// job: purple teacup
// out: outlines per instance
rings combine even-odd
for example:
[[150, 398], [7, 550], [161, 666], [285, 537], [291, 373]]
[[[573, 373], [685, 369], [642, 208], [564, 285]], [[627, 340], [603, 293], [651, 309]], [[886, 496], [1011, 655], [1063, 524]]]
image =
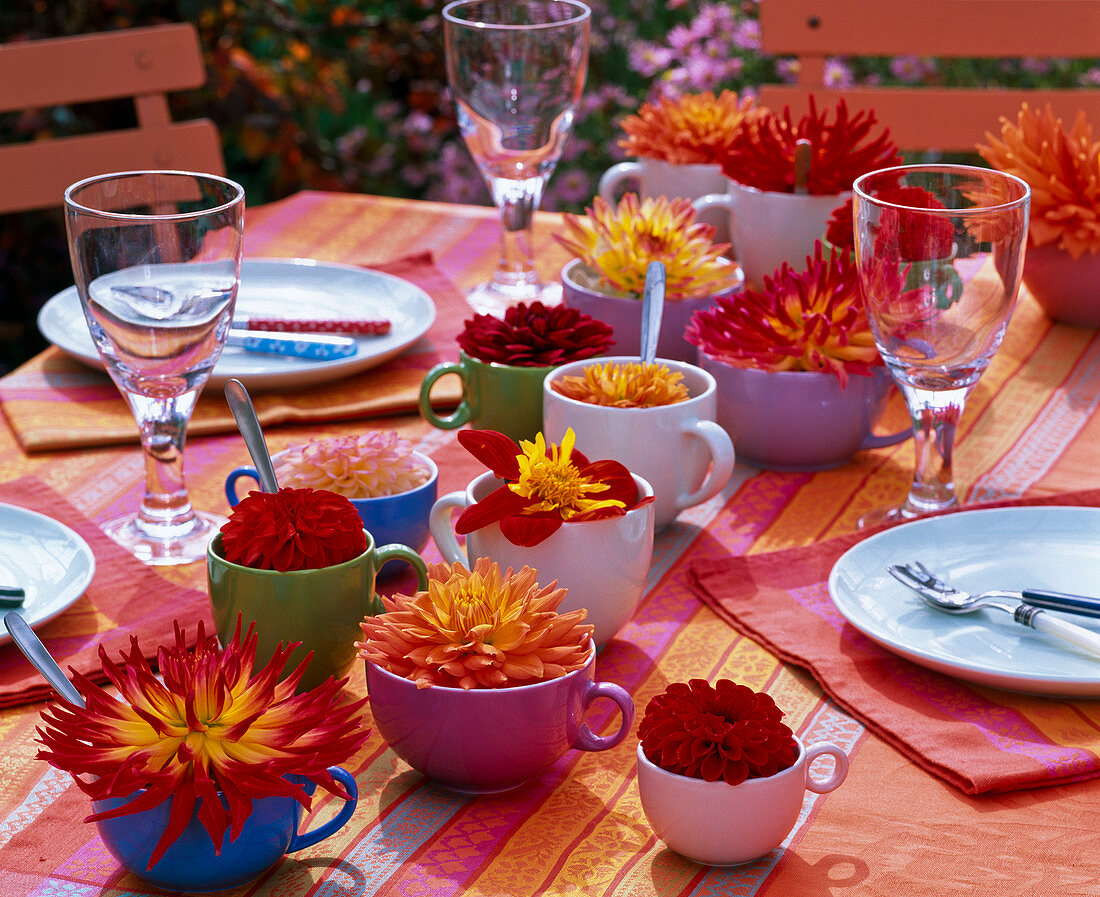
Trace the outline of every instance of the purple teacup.
[[[436, 686], [420, 689], [411, 680], [392, 674], [367, 660], [366, 677], [372, 712], [377, 730], [393, 751], [413, 768], [450, 789], [468, 793], [492, 793], [510, 790], [539, 775], [571, 748], [588, 751], [603, 751], [618, 745], [630, 730], [634, 715], [633, 701], [621, 685], [594, 681], [595, 651], [593, 646], [587, 666], [561, 677], [529, 685], [494, 689], [465, 689]], [[593, 733], [584, 720], [588, 706], [598, 698], [608, 698], [617, 704], [623, 717], [616, 733], [604, 737]]]
[[911, 427], [890, 435], [875, 435], [872, 430], [882, 414], [895, 382], [885, 367], [877, 367], [872, 375], [851, 374], [844, 388], [833, 374], [801, 371], [769, 371], [737, 367], [715, 359], [700, 350], [700, 366], [714, 377], [717, 387], [717, 422], [729, 433], [740, 461], [775, 470], [820, 470], [838, 466], [849, 460], [857, 451], [894, 445], [912, 436]]

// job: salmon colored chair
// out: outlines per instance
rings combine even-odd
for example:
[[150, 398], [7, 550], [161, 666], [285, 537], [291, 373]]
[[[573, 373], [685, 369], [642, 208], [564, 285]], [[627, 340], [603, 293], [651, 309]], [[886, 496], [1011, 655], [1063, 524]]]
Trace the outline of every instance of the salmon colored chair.
[[206, 73], [196, 30], [191, 24], [173, 24], [62, 38], [0, 44], [0, 113], [133, 97], [138, 127], [99, 133], [0, 145], [0, 214], [60, 206], [65, 188], [81, 178], [102, 172], [153, 168], [198, 170], [224, 175], [224, 161], [217, 129], [210, 120], [171, 121], [167, 93], [197, 88], [206, 81]]
[[946, 152], [973, 152], [976, 144], [985, 142], [985, 132], [999, 133], [1001, 115], [1014, 122], [1024, 100], [1035, 110], [1049, 104], [1068, 126], [1082, 109], [1096, 129], [1100, 129], [1100, 90], [1090, 88], [1059, 90], [923, 87], [830, 87], [823, 83], [827, 56], [919, 56], [961, 58], [1094, 58], [1100, 67], [1100, 0], [827, 0], [760, 0], [763, 50], [770, 54], [797, 56], [801, 64], [797, 85], [761, 85], [760, 103], [778, 111], [788, 104], [796, 116], [807, 110], [811, 93], [820, 109], [843, 95], [850, 109], [872, 108], [902, 150], [938, 150]]

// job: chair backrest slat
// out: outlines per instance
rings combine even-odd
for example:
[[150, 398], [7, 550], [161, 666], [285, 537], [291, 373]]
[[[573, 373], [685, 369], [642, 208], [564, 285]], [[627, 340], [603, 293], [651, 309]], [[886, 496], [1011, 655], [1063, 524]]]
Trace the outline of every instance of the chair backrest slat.
[[1048, 104], [1069, 123], [1080, 109], [1100, 128], [1100, 90], [1093, 88], [1047, 90], [1033, 89], [917, 87], [835, 87], [825, 84], [826, 57], [861, 56], [921, 56], [951, 58], [1100, 58], [1100, 0], [876, 0], [761, 0], [762, 48], [770, 54], [799, 56], [799, 79], [796, 85], [761, 85], [760, 103], [778, 110], [788, 105], [796, 115], [808, 109], [808, 95], [813, 94], [819, 106], [830, 105], [842, 95], [851, 108], [873, 108], [902, 150], [972, 151], [988, 132], [998, 132], [1000, 116], [1014, 120], [1022, 101], [1038, 109]]
[[0, 113], [128, 98], [134, 99], [137, 128], [0, 145], [0, 214], [61, 205], [64, 188], [78, 179], [106, 171], [151, 168], [181, 168], [224, 174], [224, 160], [216, 127], [207, 119], [172, 123], [166, 94], [196, 88], [205, 83], [206, 73], [196, 30], [191, 24], [182, 23], [0, 45]]

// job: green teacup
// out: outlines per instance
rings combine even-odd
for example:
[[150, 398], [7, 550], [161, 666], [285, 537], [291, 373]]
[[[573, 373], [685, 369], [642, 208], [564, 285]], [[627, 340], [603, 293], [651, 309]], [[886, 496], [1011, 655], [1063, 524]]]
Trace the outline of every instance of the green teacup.
[[[442, 363], [429, 371], [422, 383], [419, 396], [419, 406], [422, 416], [433, 426], [443, 429], [455, 429], [467, 423], [477, 429], [497, 430], [515, 440], [532, 439], [542, 428], [543, 382], [554, 366], [538, 367], [513, 366], [477, 360], [460, 351], [459, 363]], [[461, 378], [463, 399], [452, 415], [444, 417], [437, 416], [431, 406], [430, 393], [435, 381], [448, 374], [456, 374]]]
[[375, 548], [372, 536], [367, 532], [367, 548], [361, 555], [343, 563], [318, 569], [283, 572], [249, 568], [224, 560], [221, 533], [211, 541], [207, 554], [208, 584], [216, 633], [223, 645], [232, 637], [240, 613], [243, 631], [255, 622], [258, 638], [256, 669], [268, 663], [280, 643], [302, 642], [292, 654], [284, 672], [289, 674], [311, 651], [315, 653], [299, 686], [300, 692], [315, 687], [330, 676], [342, 678], [356, 658], [355, 642], [361, 635], [359, 623], [366, 616], [381, 612], [382, 608], [375, 594], [376, 573], [388, 559], [406, 559], [416, 570], [420, 589], [427, 589], [426, 565], [417, 553], [405, 545], [391, 544]]

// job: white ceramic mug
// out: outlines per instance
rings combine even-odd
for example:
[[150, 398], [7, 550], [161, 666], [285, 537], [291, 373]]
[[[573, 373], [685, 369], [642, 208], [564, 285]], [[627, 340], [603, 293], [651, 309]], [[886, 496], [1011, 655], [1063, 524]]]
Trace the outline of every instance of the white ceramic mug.
[[[721, 194], [726, 190], [728, 181], [718, 163], [676, 164], [659, 159], [642, 157], [635, 161], [620, 162], [612, 166], [601, 176], [597, 192], [608, 203], [615, 207], [625, 187], [632, 186], [640, 198], [661, 197], [695, 199], [712, 194]], [[714, 242], [730, 243], [729, 216], [717, 211], [712, 213], [703, 211], [698, 218], [716, 228]]]
[[[595, 627], [594, 638], [597, 648], [603, 647], [632, 615], [645, 590], [652, 557], [654, 526], [654, 505], [650, 502], [619, 517], [566, 524], [538, 545], [527, 547], [513, 545], [503, 536], [497, 523], [475, 531], [466, 536], [467, 555], [459, 546], [452, 528], [451, 514], [480, 500], [502, 484], [492, 473], [485, 473], [471, 482], [465, 490], [450, 493], [437, 500], [431, 512], [430, 530], [443, 559], [468, 565], [479, 557], [487, 557], [505, 569], [520, 570], [524, 565], [537, 569], [540, 587], [556, 579], [559, 587], [569, 590], [558, 612], [565, 612], [582, 607], [588, 611], [586, 621]], [[635, 475], [640, 497], [653, 495], [649, 482]]]
[[692, 204], [700, 214], [707, 209], [718, 208], [728, 211], [733, 257], [742, 265], [747, 283], [756, 289], [762, 285], [764, 276], [772, 276], [784, 261], [797, 271], [804, 267], [806, 257], [813, 254], [815, 241], [822, 238], [833, 211], [842, 205], [851, 194], [817, 195], [762, 191], [727, 179], [726, 192], [702, 196]]
[[[799, 757], [791, 767], [769, 777], [753, 778], [734, 786], [722, 781], [710, 782], [669, 772], [648, 761], [639, 743], [637, 750], [638, 786], [643, 809], [657, 837], [674, 851], [696, 862], [711, 865], [737, 865], [755, 860], [779, 846], [791, 831], [798, 819], [806, 790], [824, 794], [835, 789], [845, 780], [849, 760], [841, 748], [829, 742], [822, 742], [806, 748], [798, 739]], [[836, 764], [830, 774], [821, 780], [811, 776], [809, 767], [813, 760], [822, 755], [832, 756]]]
[[560, 443], [570, 426], [576, 435], [576, 448], [590, 460], [615, 459], [651, 484], [655, 498], [655, 525], [658, 530], [670, 524], [681, 510], [702, 503], [720, 492], [731, 476], [734, 463], [734, 446], [727, 432], [716, 423], [717, 393], [714, 377], [694, 364], [658, 358], [658, 362], [683, 375], [690, 399], [671, 405], [642, 408], [625, 408], [594, 405], [568, 398], [553, 390], [551, 384], [567, 376], [584, 377], [584, 369], [593, 364], [638, 362], [637, 356], [616, 356], [569, 363], [550, 372], [544, 384], [543, 431], [548, 442]]

